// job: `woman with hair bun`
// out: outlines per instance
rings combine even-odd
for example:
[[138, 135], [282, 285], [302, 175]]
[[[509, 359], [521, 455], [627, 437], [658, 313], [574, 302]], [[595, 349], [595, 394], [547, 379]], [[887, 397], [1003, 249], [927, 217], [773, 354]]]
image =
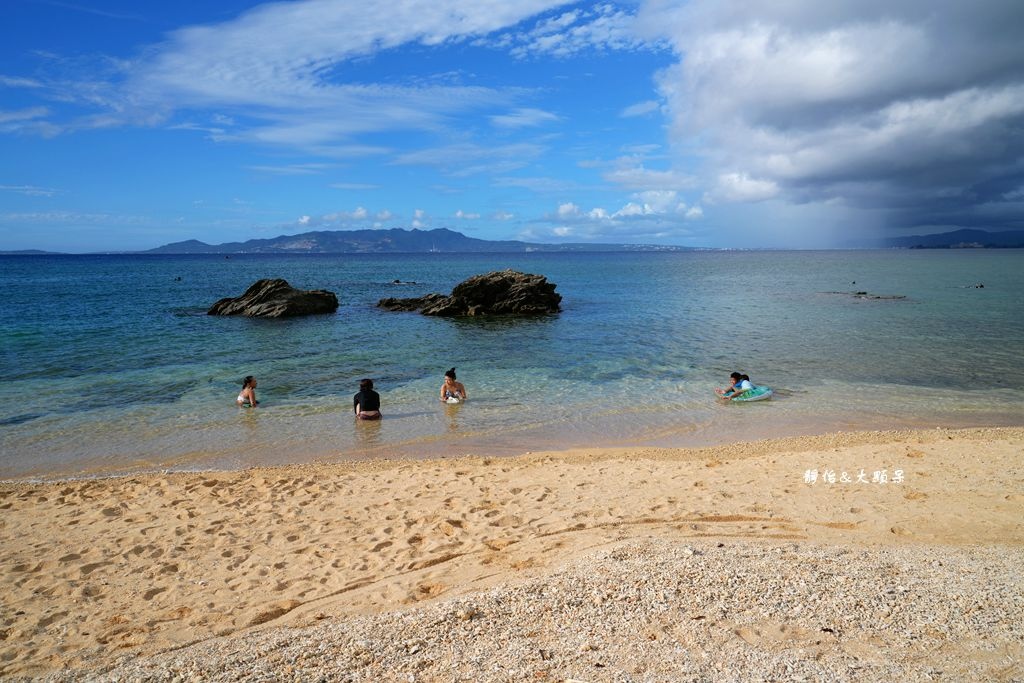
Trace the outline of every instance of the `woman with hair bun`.
[[241, 407], [255, 407], [258, 403], [255, 394], [255, 390], [257, 382], [254, 376], [246, 376], [243, 381], [241, 390], [236, 399], [237, 405]]
[[454, 367], [445, 372], [444, 381], [440, 390], [440, 401], [448, 403], [460, 403], [466, 400], [467, 393], [464, 385], [456, 380], [456, 373]]

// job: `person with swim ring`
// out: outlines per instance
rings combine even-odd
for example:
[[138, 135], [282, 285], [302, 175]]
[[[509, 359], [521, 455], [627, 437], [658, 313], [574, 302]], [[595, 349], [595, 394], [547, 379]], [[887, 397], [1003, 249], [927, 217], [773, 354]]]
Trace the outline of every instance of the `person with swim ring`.
[[456, 380], [456, 373], [454, 367], [445, 372], [444, 382], [440, 390], [440, 401], [448, 403], [459, 403], [465, 401], [467, 397], [467, 393], [464, 385]]
[[380, 412], [380, 397], [378, 393], [373, 390], [373, 381], [370, 379], [362, 379], [359, 384], [360, 390], [354, 397], [354, 412], [357, 419], [364, 420], [379, 420], [383, 416]]
[[715, 389], [716, 393], [722, 398], [726, 400], [732, 400], [743, 394], [753, 388], [749, 376], [736, 372], [730, 374], [731, 381], [729, 387], [725, 389]]
[[741, 374], [737, 372], [730, 373], [730, 382], [728, 387], [724, 388], [715, 388], [715, 393], [720, 397], [724, 398], [732, 394], [735, 390], [735, 386]]

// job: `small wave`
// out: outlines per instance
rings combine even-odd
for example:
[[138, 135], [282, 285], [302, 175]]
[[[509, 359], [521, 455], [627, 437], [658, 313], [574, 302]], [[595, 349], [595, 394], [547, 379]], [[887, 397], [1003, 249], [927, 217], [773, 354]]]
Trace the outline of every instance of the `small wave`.
[[206, 309], [190, 308], [179, 308], [177, 309], [172, 309], [171, 313], [173, 317], [181, 318], [196, 317], [204, 317], [208, 315]]
[[12, 416], [7, 418], [0, 418], [0, 426], [9, 425], [14, 425], [26, 423], [45, 416], [45, 413], [27, 413], [25, 414]]

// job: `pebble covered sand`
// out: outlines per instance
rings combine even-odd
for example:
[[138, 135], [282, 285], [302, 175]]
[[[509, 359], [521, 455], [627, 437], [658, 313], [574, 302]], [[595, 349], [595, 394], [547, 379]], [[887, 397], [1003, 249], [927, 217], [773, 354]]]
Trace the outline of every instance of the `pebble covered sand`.
[[[679, 545], [652, 539], [598, 550], [545, 577], [415, 609], [324, 622], [311, 628], [266, 630], [200, 643], [172, 653], [144, 659], [125, 658], [96, 681], [623, 681], [1010, 681], [1024, 678], [1024, 554], [1021, 550], [924, 547], [857, 550], [799, 543], [704, 542]], [[78, 680], [77, 674], [50, 676], [49, 682]]]
[[[545, 454], [509, 459], [480, 458], [136, 477], [98, 481], [0, 483], [3, 600], [0, 604], [0, 674], [5, 680], [238, 681], [1024, 681], [1024, 429], [1013, 428], [844, 434], [699, 450], [644, 449]], [[846, 484], [806, 480], [811, 468], [901, 472], [902, 482]]]

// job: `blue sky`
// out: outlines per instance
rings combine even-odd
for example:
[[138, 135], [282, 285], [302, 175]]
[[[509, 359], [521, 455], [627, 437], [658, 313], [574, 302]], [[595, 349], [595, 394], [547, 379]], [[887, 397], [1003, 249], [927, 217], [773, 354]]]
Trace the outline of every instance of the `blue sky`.
[[0, 251], [35, 248], [72, 252], [145, 249], [188, 238], [217, 243], [324, 229], [446, 227], [480, 238], [554, 242], [623, 242], [725, 247], [825, 247], [882, 235], [939, 232], [968, 226], [996, 230], [1024, 227], [1024, 43], [1024, 4], [1018, 1], [754, 2], [719, 0], [566, 3], [546, 0], [404, 0], [369, 4], [321, 0], [145, 3], [109, 0], [6, 0], [0, 7]]

